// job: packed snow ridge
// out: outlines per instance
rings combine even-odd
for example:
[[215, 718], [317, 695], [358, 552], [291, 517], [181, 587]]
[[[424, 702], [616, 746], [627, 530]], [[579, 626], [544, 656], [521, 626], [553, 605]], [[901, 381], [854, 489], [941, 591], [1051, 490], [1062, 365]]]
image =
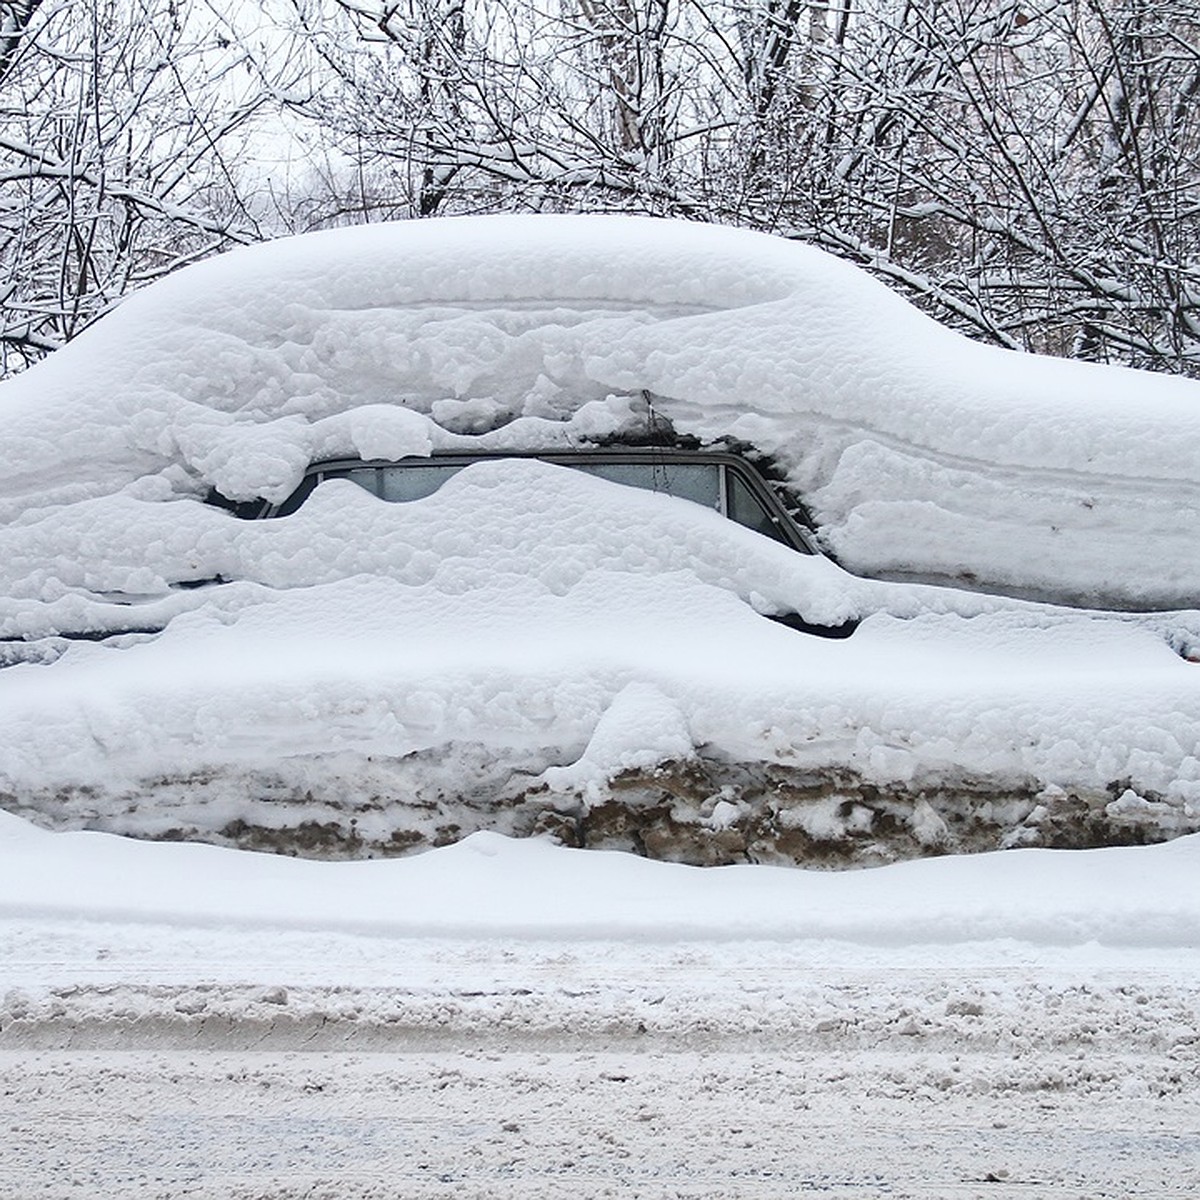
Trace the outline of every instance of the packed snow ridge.
[[[1199, 647], [1200, 386], [1184, 380], [993, 350], [945, 330], [859, 271], [806, 246], [740, 231], [635, 218], [497, 217], [370, 226], [281, 240], [190, 267], [136, 295], [63, 350], [0, 390], [0, 663], [0, 803], [45, 824], [343, 853], [373, 853], [450, 840], [481, 826], [704, 861], [808, 859], [822, 846], [862, 858], [996, 844], [1074, 844], [1155, 838], [1200, 828], [1200, 669], [1184, 660]], [[287, 518], [246, 522], [204, 499], [284, 501], [313, 462], [338, 457], [397, 459], [446, 451], [561, 450], [640, 440], [666, 429], [693, 445], [742, 448], [808, 508], [829, 558], [802, 556], [683, 500], [638, 492], [532, 460], [479, 462], [421, 501], [385, 505], [348, 481], [327, 482]], [[817, 624], [863, 621], [847, 641], [819, 640], [761, 619], [783, 612]]]

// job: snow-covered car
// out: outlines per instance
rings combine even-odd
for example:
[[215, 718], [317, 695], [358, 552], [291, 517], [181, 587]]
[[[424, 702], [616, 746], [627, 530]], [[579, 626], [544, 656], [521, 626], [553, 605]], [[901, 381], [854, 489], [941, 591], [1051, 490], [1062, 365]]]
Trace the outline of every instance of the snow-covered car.
[[382, 854], [451, 841], [479, 827], [691, 861], [855, 862], [1001, 845], [1073, 846], [1158, 839], [1200, 828], [1200, 669], [1186, 661], [1199, 648], [1200, 386], [1188, 380], [994, 350], [947, 331], [856, 269], [799, 244], [742, 232], [648, 219], [530, 217], [413, 222], [282, 239], [191, 267], [129, 299], [80, 338], [0, 389], [0, 679], [0, 805], [42, 823], [332, 855]]

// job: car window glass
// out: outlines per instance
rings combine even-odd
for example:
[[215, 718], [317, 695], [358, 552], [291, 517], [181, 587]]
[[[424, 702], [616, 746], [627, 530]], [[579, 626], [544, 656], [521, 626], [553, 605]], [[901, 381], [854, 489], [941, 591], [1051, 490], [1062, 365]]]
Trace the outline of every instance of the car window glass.
[[[720, 468], [713, 464], [646, 462], [642, 463], [571, 463], [570, 467], [615, 483], [673, 495], [716, 509], [720, 508]], [[402, 502], [416, 500], [432, 494], [451, 476], [461, 469], [463, 464], [444, 463], [436, 464], [422, 463], [352, 469], [337, 473], [337, 477], [347, 478], [387, 502]]]
[[433, 494], [447, 479], [462, 469], [462, 464], [421, 464], [360, 468], [328, 473], [328, 478], [344, 478], [350, 480], [379, 498], [389, 502], [402, 502], [420, 499]]
[[635, 463], [580, 463], [577, 469], [615, 483], [668, 494], [685, 499], [716, 509], [720, 507], [719, 467], [714, 464], [692, 463], [641, 462]]
[[[664, 493], [709, 507], [752, 530], [806, 554], [815, 551], [784, 515], [773, 516], [771, 504], [756, 491], [735, 464], [726, 462], [676, 461], [649, 455], [635, 461], [589, 460], [564, 456], [548, 456], [544, 459], [618, 484]], [[321, 480], [346, 479], [386, 502], [414, 501], [433, 494], [448, 479], [475, 460], [457, 460], [409, 460], [399, 463], [368, 465], [345, 463], [318, 464], [289, 498], [277, 506], [255, 507], [253, 517], [284, 516], [296, 511]]]
[[364, 468], [345, 471], [331, 471], [325, 474], [322, 478], [344, 478], [356, 484], [377, 497], [380, 493], [379, 471], [374, 468]]
[[[709, 463], [644, 462], [582, 462], [568, 464], [573, 468], [614, 483], [676, 496], [721, 511], [721, 471], [726, 470], [724, 505], [726, 516], [747, 528], [785, 544], [790, 544], [762, 503], [736, 470]], [[363, 467], [330, 471], [325, 478], [346, 478], [387, 502], [413, 501], [431, 495], [448, 479], [463, 468], [463, 463], [414, 462], [376, 467]], [[284, 511], [293, 511], [301, 498], [294, 497]]]
[[729, 470], [727, 482], [727, 514], [733, 520], [759, 533], [779, 541], [786, 541], [783, 535], [764, 507], [734, 470]]
[[381, 489], [378, 494], [387, 502], [405, 502], [424, 498], [432, 494], [453, 475], [463, 468], [461, 464], [428, 464], [388, 467], [381, 469]]

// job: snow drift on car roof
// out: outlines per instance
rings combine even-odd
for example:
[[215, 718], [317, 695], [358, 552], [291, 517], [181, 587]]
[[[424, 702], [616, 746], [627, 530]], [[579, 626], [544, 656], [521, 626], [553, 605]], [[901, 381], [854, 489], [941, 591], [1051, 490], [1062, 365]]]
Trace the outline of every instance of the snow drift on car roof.
[[40, 508], [137, 488], [164, 499], [216, 489], [234, 499], [286, 497], [310, 461], [332, 455], [396, 457], [450, 447], [556, 447], [644, 432], [647, 402], [682, 435], [747, 443], [771, 457], [809, 506], [824, 542], [849, 569], [866, 574], [951, 579], [1045, 597], [1125, 607], [1186, 607], [1200, 594], [1200, 560], [1193, 533], [1200, 517], [1200, 385], [1182, 379], [1025, 355], [975, 344], [939, 326], [864, 273], [812, 248], [776, 238], [715, 227], [638, 218], [537, 216], [448, 219], [336, 230], [257, 246], [192, 266], [130, 298], [84, 335], [1, 390], [0, 518], [28, 517]]

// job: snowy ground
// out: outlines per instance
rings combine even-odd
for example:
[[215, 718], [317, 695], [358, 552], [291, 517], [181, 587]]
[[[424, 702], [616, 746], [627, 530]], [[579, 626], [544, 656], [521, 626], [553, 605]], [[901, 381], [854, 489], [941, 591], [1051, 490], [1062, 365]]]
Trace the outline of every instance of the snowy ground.
[[[254, 1200], [492, 1196], [1192, 1197], [1200, 1193], [1200, 560], [1195, 549], [1200, 413], [1196, 383], [995, 351], [943, 331], [857, 271], [792, 243], [707, 227], [648, 221], [502, 219], [374, 226], [277, 243], [190, 268], [138, 296], [0, 395], [0, 1200], [205, 1196]], [[749, 446], [811, 510], [827, 558], [798, 554], [685, 500], [637, 492], [534, 461], [477, 462], [426, 499], [386, 505], [346, 481], [326, 483], [292, 516], [249, 523], [204, 498], [285, 500], [313, 463], [332, 457], [424, 458], [437, 451], [540, 451], [644, 439], [668, 427], [708, 447]], [[499, 835], [575, 829], [608, 846], [586, 823], [613, 806], [668, 828], [660, 858], [681, 858], [680, 828], [700, 861], [814, 861], [835, 844], [854, 862], [991, 844], [1027, 847], [837, 873], [744, 865], [707, 870]], [[450, 841], [411, 858], [323, 862], [251, 854], [182, 838], [362, 855]], [[782, 613], [824, 626], [862, 620], [852, 639], [816, 639], [764, 619]], [[1173, 838], [1163, 845], [1070, 852], [1028, 848]]]
[[[215, 1018], [207, 1029], [167, 1019], [144, 1030], [129, 1021], [119, 1037], [103, 1027], [0, 1051], [0, 1079], [10, 1112], [0, 1186], [6, 1196], [141, 1196], [338, 1197], [627, 1195], [664, 1196], [1194, 1196], [1200, 1183], [1200, 1120], [1193, 989], [1137, 968], [1087, 977], [1017, 968], [963, 971], [781, 967], [774, 955], [730, 973], [724, 959], [672, 945], [658, 957], [616, 954], [612, 975], [522, 947], [498, 974], [507, 986], [477, 997], [444, 985], [440, 1004], [403, 993], [302, 990], [285, 1004], [395, 1017], [412, 1007], [435, 1011], [439, 1022], [419, 1027], [284, 1017], [250, 1023]], [[438, 947], [448, 957], [471, 956], [473, 987], [498, 982], [475, 947]], [[654, 1017], [681, 1006], [692, 1020], [667, 1030]], [[117, 991], [105, 1002], [136, 1007], [145, 997]], [[213, 1008], [240, 1007], [218, 989]], [[538, 1003], [550, 993], [554, 1025]]]
[[0, 1194], [6, 1197], [210, 1197], [637, 1196], [1186, 1197], [1200, 1190], [1200, 890], [1194, 886], [1200, 838], [1155, 847], [1091, 852], [1014, 851], [832, 874], [754, 867], [702, 870], [486, 836], [402, 861], [334, 864], [294, 861], [199, 846], [144, 845], [97, 834], [48, 834], [6, 817], [0, 828], [0, 1087], [5, 1125]]

